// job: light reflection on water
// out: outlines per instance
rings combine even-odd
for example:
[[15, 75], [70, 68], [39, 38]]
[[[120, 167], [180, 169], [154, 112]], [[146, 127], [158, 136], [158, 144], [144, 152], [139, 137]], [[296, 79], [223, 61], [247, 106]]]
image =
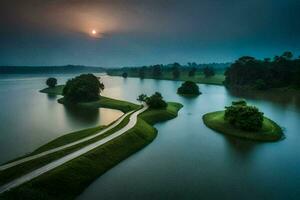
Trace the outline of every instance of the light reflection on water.
[[[151, 94], [156, 91], [161, 92], [166, 100], [181, 102], [184, 106], [176, 119], [155, 125], [159, 132], [158, 137], [148, 146], [130, 157], [100, 177], [84, 191], [78, 199], [174, 199], [299, 199], [300, 195], [299, 187], [300, 183], [299, 159], [300, 151], [299, 145], [300, 137], [300, 107], [288, 101], [280, 101], [261, 98], [253, 98], [238, 94], [233, 94], [221, 86], [205, 85], [199, 85], [203, 94], [196, 98], [185, 98], [176, 94], [176, 90], [180, 83], [176, 81], [168, 81], [127, 78], [126, 82], [121, 78], [109, 78], [125, 92], [118, 93], [120, 99], [135, 101], [136, 96], [142, 93]], [[269, 117], [280, 124], [285, 129], [286, 139], [275, 143], [262, 143], [243, 140], [222, 135], [207, 128], [202, 121], [202, 115], [208, 112], [222, 109], [238, 98], [246, 98], [249, 103], [258, 107]]]
[[[203, 94], [196, 98], [185, 98], [176, 94], [177, 87], [182, 83], [178, 81], [144, 80], [137, 79], [103, 76], [102, 79], [106, 87], [102, 95], [135, 102], [138, 95], [142, 93], [151, 94], [157, 91], [161, 92], [167, 101], [181, 102], [184, 106], [176, 119], [155, 125], [159, 132], [156, 139], [148, 146], [130, 157], [106, 173], [86, 189], [79, 199], [237, 199], [299, 199], [300, 195], [299, 187], [300, 183], [300, 150], [299, 146], [300, 136], [300, 108], [297, 99], [290, 99], [280, 100], [251, 94], [231, 93], [221, 86], [199, 85]], [[98, 113], [93, 111], [74, 111], [64, 107], [56, 102], [57, 98], [36, 92], [44, 86], [43, 80], [19, 81], [4, 81], [0, 80], [1, 101], [0, 126], [1, 133], [0, 144], [1, 151], [8, 154], [1, 154], [0, 158], [4, 160], [29, 151], [46, 142], [67, 132], [93, 126], [108, 115], [102, 108]], [[202, 121], [202, 115], [208, 112], [222, 109], [236, 99], [245, 97], [249, 103], [258, 107], [269, 117], [280, 124], [285, 129], [286, 139], [275, 143], [261, 143], [243, 140], [222, 135], [207, 128]], [[62, 83], [69, 77], [59, 76], [59, 82]]]
[[46, 77], [58, 77], [59, 84], [63, 84], [68, 79], [76, 75], [9, 75], [4, 76], [0, 75], [0, 103], [0, 152], [5, 152], [0, 155], [0, 163], [32, 151], [38, 147], [64, 134], [75, 131], [100, 125], [106, 125], [115, 120], [123, 114], [120, 111], [102, 108], [100, 109], [83, 109], [66, 107], [58, 103], [57, 100], [60, 96], [43, 94], [37, 91], [44, 88]]

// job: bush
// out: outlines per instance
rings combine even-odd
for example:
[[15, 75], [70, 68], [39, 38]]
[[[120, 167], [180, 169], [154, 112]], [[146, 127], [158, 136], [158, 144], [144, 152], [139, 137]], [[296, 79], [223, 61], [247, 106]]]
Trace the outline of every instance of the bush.
[[123, 78], [127, 78], [128, 77], [128, 73], [127, 72], [123, 72], [122, 75]]
[[243, 130], [250, 131], [257, 131], [261, 129], [263, 124], [263, 116], [264, 114], [258, 110], [259, 109], [253, 106], [249, 106], [245, 103], [241, 103], [245, 101], [239, 101], [239, 103], [233, 102], [231, 106], [227, 107], [226, 108], [224, 117], [226, 121], [227, 121], [234, 126]]
[[247, 106], [247, 102], [245, 100], [241, 99], [241, 100], [234, 101], [233, 100], [232, 105], [237, 106]]
[[190, 81], [186, 81], [178, 88], [177, 93], [180, 94], [194, 95], [198, 95], [202, 93], [199, 90], [199, 89], [198, 85], [194, 82]]
[[55, 78], [48, 78], [46, 81], [47, 86], [50, 87], [55, 87], [57, 84], [57, 79]]
[[99, 81], [97, 77], [92, 74], [83, 74], [81, 75], [76, 77], [72, 79], [68, 80], [63, 90], [63, 94], [65, 98], [66, 101], [75, 103], [80, 102], [85, 102], [98, 100], [100, 96], [100, 92], [104, 89], [104, 84]]
[[137, 101], [144, 102], [146, 101], [147, 97], [147, 95], [146, 94], [142, 94], [138, 96]]
[[167, 104], [163, 99], [162, 95], [158, 92], [156, 92], [156, 93], [149, 97], [145, 98], [145, 101], [149, 107], [155, 109], [166, 108], [167, 106]]

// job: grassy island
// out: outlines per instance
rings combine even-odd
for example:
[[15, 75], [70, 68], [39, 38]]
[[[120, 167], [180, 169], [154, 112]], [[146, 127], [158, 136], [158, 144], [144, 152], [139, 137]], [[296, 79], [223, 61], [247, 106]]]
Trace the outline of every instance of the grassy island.
[[58, 85], [54, 87], [50, 87], [40, 90], [40, 92], [48, 94], [57, 95], [62, 95], [63, 93], [63, 91], [64, 85]]
[[178, 88], [177, 93], [184, 96], [191, 96], [191, 97], [200, 95], [201, 93], [199, 89], [199, 86], [194, 82], [190, 81], [186, 81]]
[[[43, 199], [47, 200], [54, 199], [73, 199], [83, 191], [87, 186], [104, 173], [120, 162], [141, 149], [153, 141], [157, 134], [157, 130], [152, 126], [156, 123], [172, 119], [176, 117], [182, 105], [174, 102], [164, 102], [160, 93], [156, 93], [147, 99], [148, 109], [137, 116], [137, 120], [135, 126], [129, 130], [125, 129], [123, 133], [117, 137], [69, 161], [58, 167], [0, 195], [0, 199]], [[15, 161], [28, 156], [32, 156], [79, 140], [94, 135], [96, 136], [69, 146], [38, 158], [24, 162], [1, 171], [0, 172], [0, 186], [4, 185], [17, 178], [43, 166], [101, 140], [123, 128], [130, 122], [130, 118], [133, 113], [129, 113], [114, 127], [101, 134], [95, 135], [108, 126], [100, 126], [71, 133], [62, 136], [40, 147], [31, 153], [22, 157], [15, 159]], [[121, 110], [125, 113], [131, 111], [137, 111], [143, 107], [129, 102], [117, 100], [101, 96], [99, 94], [98, 86], [94, 87], [89, 85], [93, 80], [89, 82], [84, 82], [88, 79], [95, 79], [91, 74], [80, 76], [70, 80], [75, 85], [66, 85], [52, 86], [40, 91], [41, 92], [50, 94], [63, 95], [59, 102], [70, 106], [82, 106], [88, 108], [96, 108], [103, 107]], [[64, 88], [68, 87], [72, 94], [67, 92]]]
[[[76, 105], [88, 108], [98, 108], [102, 107], [105, 108], [116, 109], [121, 111], [125, 113], [136, 109], [139, 108], [139, 105], [130, 102], [114, 99], [108, 97], [100, 96], [99, 100], [94, 101], [90, 102], [79, 103]], [[40, 90], [40, 92], [49, 94], [58, 95], [62, 95], [63, 93], [64, 85], [58, 85], [58, 86], [46, 88], [42, 90]], [[63, 104], [65, 103], [64, 98], [62, 98], [58, 100], [58, 102]]]
[[[128, 157], [141, 149], [153, 141], [157, 134], [157, 130], [152, 125], [159, 122], [169, 120], [175, 118], [182, 105], [178, 103], [168, 102], [166, 108], [160, 109], [149, 109], [139, 115], [137, 123], [134, 127], [117, 138], [79, 157], [41, 176], [31, 181], [9, 191], [1, 195], [0, 198], [9, 199], [73, 199], [78, 195], [90, 184], [96, 179], [117, 164]], [[10, 180], [9, 175], [17, 176], [25, 173], [40, 166], [65, 155], [87, 144], [79, 144], [79, 145], [56, 153], [45, 158], [40, 158], [23, 164], [4, 171], [0, 174], [1, 180]], [[67, 140], [70, 142], [96, 133], [104, 128], [102, 126], [67, 134], [37, 149], [33, 154], [47, 150], [65, 144]], [[102, 138], [120, 129], [128, 123], [129, 115], [116, 127], [107, 133]], [[101, 138], [94, 138], [95, 141]], [[2, 184], [6, 181], [2, 181]]]
[[218, 132], [229, 135], [241, 138], [254, 140], [261, 141], [276, 141], [282, 139], [283, 135], [282, 130], [275, 122], [271, 120], [266, 117], [263, 118], [263, 122], [262, 127], [260, 130], [256, 131], [247, 131], [240, 129], [239, 129], [232, 125], [227, 121], [224, 118], [225, 111], [218, 111], [216, 112], [208, 113], [203, 116], [203, 120], [206, 126]]

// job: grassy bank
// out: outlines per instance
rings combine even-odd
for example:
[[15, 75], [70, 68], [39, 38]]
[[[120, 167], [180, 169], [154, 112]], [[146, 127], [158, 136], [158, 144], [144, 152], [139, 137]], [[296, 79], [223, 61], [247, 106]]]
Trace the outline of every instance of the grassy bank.
[[167, 109], [151, 109], [147, 111], [140, 114], [140, 117], [144, 120], [153, 125], [153, 124], [171, 119], [175, 117], [177, 117], [178, 112], [183, 106], [182, 104], [173, 102], [168, 102], [168, 104]]
[[[171, 71], [165, 71], [158, 77], [152, 75], [152, 73], [148, 72], [149, 73], [145, 73], [145, 79], [150, 79], [169, 80], [173, 80], [188, 81], [192, 81], [198, 83], [206, 84], [223, 85], [223, 81], [225, 80], [225, 76], [224, 76], [223, 72], [217, 72], [217, 74], [216, 75], [212, 77], [206, 78], [203, 73], [199, 72], [196, 73], [195, 76], [191, 77], [188, 76], [188, 72], [186, 71], [181, 72], [180, 77], [176, 79], [173, 78], [173, 75]], [[121, 70], [114, 70], [112, 71], [108, 71], [107, 74], [111, 76], [122, 76], [123, 71]], [[128, 71], [128, 77], [140, 77], [138, 73], [136, 72], [134, 72]]]
[[243, 131], [243, 130], [238, 129], [230, 124], [226, 121], [224, 119], [224, 111], [218, 111], [216, 112], [208, 113], [203, 116], [203, 120], [206, 126], [218, 132], [229, 135], [241, 138], [254, 140], [261, 141], [276, 141], [282, 139], [283, 135], [282, 130], [275, 122], [265, 117], [264, 116], [263, 126], [261, 130], [256, 132]]
[[63, 165], [21, 186], [3, 194], [1, 197], [5, 199], [73, 199], [78, 195], [91, 183], [97, 178], [114, 166], [131, 155], [144, 147], [153, 141], [157, 134], [157, 130], [153, 127], [150, 124], [171, 119], [176, 117], [179, 110], [182, 106], [181, 104], [173, 103], [169, 103], [167, 109], [163, 110], [148, 110], [138, 116], [138, 120], [136, 126], [119, 137], [114, 140], [107, 143]]
[[[81, 103], [77, 104], [78, 106], [86, 108], [96, 109], [101, 107], [105, 108], [116, 109], [121, 111], [125, 113], [139, 108], [140, 106], [136, 104], [130, 102], [114, 99], [107, 97], [101, 96], [99, 100], [97, 101], [89, 102], [85, 103]], [[64, 85], [60, 85], [52, 88], [46, 88], [42, 90], [40, 90], [40, 92], [54, 95], [62, 95], [62, 90], [63, 92]], [[64, 98], [62, 98], [57, 101], [60, 103], [65, 104]]]
[[[0, 171], [0, 185], [6, 183], [31, 171], [51, 162], [66, 155], [75, 151], [85, 146], [95, 142], [104, 138], [122, 128], [128, 124], [129, 120], [129, 116], [127, 116], [119, 125], [112, 129], [108, 131], [104, 134], [87, 141], [81, 143], [68, 148], [48, 155], [40, 158], [29, 161], [3, 171]], [[12, 161], [20, 159], [25, 157], [30, 156], [52, 149], [78, 140], [95, 134], [104, 129], [105, 125], [83, 130], [70, 133], [62, 136], [40, 147], [31, 153], [13, 160]]]
[[40, 90], [40, 92], [49, 94], [58, 95], [62, 95], [63, 93], [63, 91], [64, 85], [57, 85], [57, 86], [50, 88], [50, 87]]

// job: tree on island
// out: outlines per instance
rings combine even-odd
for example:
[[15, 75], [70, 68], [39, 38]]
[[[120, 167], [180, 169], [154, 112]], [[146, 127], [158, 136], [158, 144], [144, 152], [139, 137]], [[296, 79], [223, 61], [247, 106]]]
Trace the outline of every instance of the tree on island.
[[127, 72], [123, 72], [122, 75], [123, 78], [127, 78], [128, 77], [128, 73]]
[[172, 70], [173, 78], [175, 79], [179, 78], [180, 74], [180, 69], [178, 69], [182, 66], [178, 63], [176, 61], [173, 65]]
[[142, 94], [138, 96], [137, 100], [141, 102], [145, 102], [147, 98], [147, 95], [146, 94]]
[[100, 96], [100, 92], [104, 89], [104, 84], [100, 82], [97, 77], [92, 74], [83, 74], [81, 75], [76, 77], [72, 79], [68, 80], [63, 90], [64, 99], [68, 102], [76, 103], [81, 102], [85, 102], [98, 100]]
[[143, 94], [139, 95], [138, 99], [136, 100], [141, 101], [142, 101], [146, 103], [150, 108], [154, 109], [158, 109], [165, 108], [167, 107], [167, 103], [164, 101], [162, 96], [159, 92], [155, 92], [154, 94], [149, 97], [147, 95]]
[[203, 71], [204, 75], [206, 78], [211, 77], [215, 75], [215, 71], [213, 67], [208, 67], [208, 66], [204, 68]]
[[248, 106], [246, 102], [247, 101], [242, 100], [240, 101], [232, 102], [232, 106], [224, 107], [226, 108], [224, 118], [227, 121], [232, 125], [240, 129], [247, 131], [257, 131], [261, 129], [263, 124], [264, 114], [265, 113], [260, 112], [258, 108], [254, 106]]
[[51, 88], [55, 87], [57, 84], [57, 79], [52, 77], [50, 79], [49, 77], [46, 81], [46, 85]]
[[177, 92], [178, 94], [191, 95], [198, 95], [202, 93], [199, 90], [199, 89], [198, 85], [194, 82], [190, 81], [186, 81], [178, 88]]

